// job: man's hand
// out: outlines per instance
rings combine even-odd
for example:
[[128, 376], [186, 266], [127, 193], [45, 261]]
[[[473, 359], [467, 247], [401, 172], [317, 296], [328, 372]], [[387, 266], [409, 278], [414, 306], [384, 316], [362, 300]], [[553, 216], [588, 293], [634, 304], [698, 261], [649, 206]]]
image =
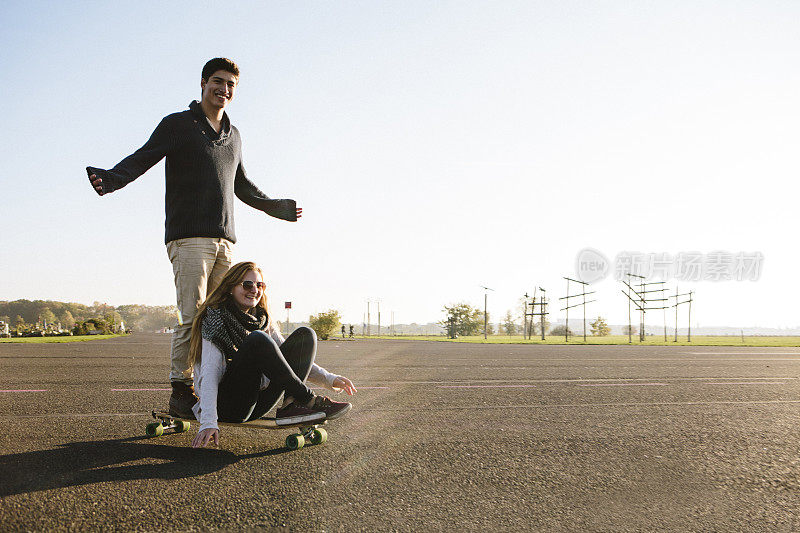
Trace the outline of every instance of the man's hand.
[[343, 376], [338, 376], [333, 382], [333, 389], [337, 392], [341, 392], [343, 389], [348, 395], [352, 395], [357, 392], [357, 390], [351, 381], [347, 378]]
[[103, 193], [102, 183], [102, 179], [96, 176], [96, 174], [92, 174], [89, 176], [90, 182], [91, 180], [92, 185], [95, 189], [101, 196], [105, 193]]
[[269, 215], [282, 220], [293, 222], [299, 219], [302, 215], [302, 208], [297, 208], [295, 200], [291, 199], [272, 199], [263, 198], [259, 199], [243, 199], [247, 204], [268, 214]]
[[87, 174], [90, 182], [93, 187], [100, 196], [105, 195], [102, 178], [98, 177], [96, 173], [99, 169], [92, 167], [86, 167]]
[[215, 428], [210, 428], [198, 432], [191, 442], [191, 446], [194, 448], [202, 448], [213, 443], [216, 447], [219, 442], [219, 430]]

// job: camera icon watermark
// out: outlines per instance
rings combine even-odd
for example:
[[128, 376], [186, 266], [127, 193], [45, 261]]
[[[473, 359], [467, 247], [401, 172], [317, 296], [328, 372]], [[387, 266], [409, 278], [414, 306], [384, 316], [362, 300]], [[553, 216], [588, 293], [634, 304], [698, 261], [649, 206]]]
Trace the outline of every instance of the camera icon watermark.
[[576, 274], [580, 280], [591, 284], [606, 278], [612, 270], [614, 279], [618, 281], [626, 280], [629, 274], [650, 279], [689, 281], [693, 282], [708, 281], [756, 281], [760, 278], [765, 258], [761, 252], [738, 252], [716, 251], [705, 253], [693, 251], [674, 254], [666, 253], [647, 253], [626, 251], [618, 253], [612, 263], [603, 253], [591, 248], [585, 248], [576, 255]]
[[612, 266], [606, 256], [597, 250], [592, 248], [585, 248], [578, 253], [576, 260], [576, 272], [578, 280], [591, 284], [606, 278]]

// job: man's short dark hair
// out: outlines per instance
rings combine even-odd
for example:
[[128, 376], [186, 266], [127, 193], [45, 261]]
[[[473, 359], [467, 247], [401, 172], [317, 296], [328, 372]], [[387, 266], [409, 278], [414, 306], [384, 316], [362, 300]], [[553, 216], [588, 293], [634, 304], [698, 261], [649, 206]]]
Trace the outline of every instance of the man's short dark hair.
[[213, 58], [206, 63], [202, 70], [202, 79], [207, 80], [216, 72], [221, 70], [229, 72], [238, 78], [239, 76], [239, 68], [233, 61], [227, 58]]

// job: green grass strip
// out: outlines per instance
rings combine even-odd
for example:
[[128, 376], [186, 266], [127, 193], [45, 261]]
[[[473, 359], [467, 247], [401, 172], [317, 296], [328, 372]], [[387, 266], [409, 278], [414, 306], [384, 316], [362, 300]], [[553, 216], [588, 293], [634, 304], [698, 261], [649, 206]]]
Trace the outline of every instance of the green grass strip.
[[0, 338], [0, 343], [57, 343], [80, 342], [95, 340], [100, 340], [126, 336], [122, 334], [110, 334], [106, 335], [95, 335], [73, 336], [51, 337], [26, 337], [4, 338]]
[[[420, 340], [446, 342], [492, 344], [536, 344], [559, 345], [629, 345], [628, 335], [616, 335], [601, 337], [588, 336], [585, 343], [582, 335], [576, 336], [571, 336], [569, 342], [565, 342], [564, 336], [547, 336], [543, 342], [539, 336], [527, 341], [521, 336], [490, 336], [485, 340], [482, 335], [476, 336], [460, 337], [454, 340], [443, 336], [384, 336], [359, 337], [355, 338]], [[632, 345], [661, 346], [732, 346], [755, 347], [800, 347], [800, 337], [794, 336], [744, 336], [744, 342], [740, 336], [692, 336], [692, 341], [688, 342], [685, 335], [679, 336], [678, 342], [674, 342], [674, 335], [665, 342], [663, 336], [648, 335], [644, 342], [639, 342], [638, 336], [634, 335]], [[333, 336], [331, 341], [340, 340]]]

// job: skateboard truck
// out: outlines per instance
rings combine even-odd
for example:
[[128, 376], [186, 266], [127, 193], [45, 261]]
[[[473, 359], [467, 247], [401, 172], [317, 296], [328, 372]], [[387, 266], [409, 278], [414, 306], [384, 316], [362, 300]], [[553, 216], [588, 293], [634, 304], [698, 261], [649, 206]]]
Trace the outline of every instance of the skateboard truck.
[[[275, 418], [265, 417], [243, 423], [217, 422], [221, 425], [267, 429], [297, 428], [298, 432], [286, 437], [285, 444], [288, 449], [293, 450], [303, 448], [307, 443], [313, 445], [326, 443], [327, 439], [327, 431], [319, 426], [326, 424], [327, 420], [320, 420], [309, 422], [301, 422], [293, 424], [279, 425]], [[163, 435], [165, 429], [174, 429], [176, 434], [188, 431], [191, 425], [189, 420], [173, 416], [166, 412], [154, 410], [150, 412], [156, 421], [149, 423], [146, 427], [146, 434], [150, 437], [157, 437]]]

